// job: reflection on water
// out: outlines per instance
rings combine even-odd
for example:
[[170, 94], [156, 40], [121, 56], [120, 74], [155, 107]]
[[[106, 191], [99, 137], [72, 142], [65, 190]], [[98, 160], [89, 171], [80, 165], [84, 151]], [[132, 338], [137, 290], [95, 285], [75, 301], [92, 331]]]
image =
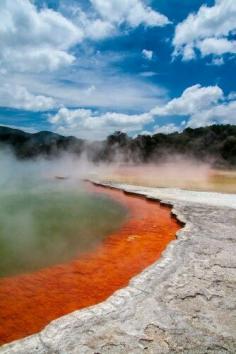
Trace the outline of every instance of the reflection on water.
[[125, 209], [119, 204], [105, 196], [86, 192], [76, 184], [72, 185], [70, 182], [58, 180], [54, 178], [48, 180], [26, 177], [13, 186], [6, 184], [0, 191], [0, 276], [7, 276], [36, 270], [42, 267], [65, 262], [75, 257], [80, 253], [89, 251], [109, 234], [119, 228], [125, 215]]

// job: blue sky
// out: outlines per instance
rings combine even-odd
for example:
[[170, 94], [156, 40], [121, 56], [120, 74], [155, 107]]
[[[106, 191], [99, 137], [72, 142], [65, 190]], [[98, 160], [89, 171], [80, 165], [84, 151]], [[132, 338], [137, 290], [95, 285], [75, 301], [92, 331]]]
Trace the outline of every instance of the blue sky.
[[170, 133], [174, 131], [180, 131], [189, 126], [194, 127], [216, 124], [236, 124], [236, 0], [85, 0], [1, 0], [0, 5], [1, 36], [0, 51], [0, 124], [17, 127], [28, 131], [51, 130], [66, 135], [71, 135], [91, 139], [101, 139], [116, 130], [122, 130], [133, 136], [140, 133], [151, 134], [158, 132]]

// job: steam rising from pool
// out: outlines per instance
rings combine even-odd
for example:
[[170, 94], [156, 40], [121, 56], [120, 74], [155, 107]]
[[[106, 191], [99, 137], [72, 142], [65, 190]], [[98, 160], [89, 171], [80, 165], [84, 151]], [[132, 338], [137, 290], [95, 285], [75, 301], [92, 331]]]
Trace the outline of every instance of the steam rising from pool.
[[94, 165], [85, 158], [79, 158], [71, 154], [67, 154], [57, 159], [18, 160], [8, 151], [0, 149], [0, 276], [6, 276], [36, 270], [42, 267], [65, 262], [75, 257], [81, 252], [86, 252], [118, 227], [124, 218], [125, 212], [122, 207], [110, 199], [101, 195], [97, 196], [86, 191], [82, 179], [87, 178], [96, 178], [104, 180], [157, 187], [175, 187], [200, 190], [216, 190], [228, 192], [235, 192], [236, 178], [232, 171], [227, 176], [211, 171], [210, 164], [203, 164], [177, 156], [168, 159], [160, 164], [130, 165], [119, 163]]
[[[36, 270], [40, 268], [68, 261], [82, 253], [89, 251], [105, 238], [109, 234], [118, 228], [125, 216], [125, 211], [123, 207], [107, 197], [87, 192], [81, 180], [88, 172], [92, 172], [92, 167], [84, 161], [80, 161], [70, 156], [65, 156], [59, 160], [47, 161], [42, 159], [34, 161], [28, 161], [24, 162], [16, 160], [11, 154], [4, 152], [0, 152], [0, 276], [7, 276]], [[71, 177], [65, 180], [60, 177]]]

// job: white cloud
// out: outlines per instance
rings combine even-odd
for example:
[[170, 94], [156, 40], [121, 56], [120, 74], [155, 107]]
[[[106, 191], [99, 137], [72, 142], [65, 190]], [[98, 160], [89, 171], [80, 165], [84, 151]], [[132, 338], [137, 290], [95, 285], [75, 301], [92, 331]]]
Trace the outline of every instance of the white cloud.
[[216, 58], [218, 57], [214, 58], [213, 57], [212, 62], [208, 65], [213, 65], [220, 66], [224, 64], [224, 60], [221, 56], [221, 58]]
[[97, 19], [93, 21], [88, 21], [87, 25], [84, 28], [85, 33], [86, 37], [90, 38], [94, 40], [98, 40], [103, 39], [112, 35], [116, 33], [116, 29], [114, 25], [106, 21], [104, 21], [100, 19]]
[[181, 127], [176, 125], [173, 123], [168, 123], [170, 124], [162, 125], [163, 126], [156, 125], [154, 128], [154, 133], [158, 133], [169, 134], [176, 132], [179, 132], [181, 129]]
[[5, 84], [0, 87], [0, 106], [12, 108], [28, 110], [33, 111], [46, 111], [56, 107], [56, 103], [54, 99], [41, 95], [36, 95], [29, 92], [25, 87], [13, 85]]
[[145, 5], [141, 0], [90, 0], [94, 8], [100, 15], [105, 20], [119, 25], [125, 23], [131, 27], [136, 27], [142, 24], [146, 26], [154, 27], [155, 26], [162, 26], [166, 25], [170, 22], [167, 17], [154, 10], [150, 7]]
[[22, 72], [32, 72], [53, 71], [58, 69], [64, 66], [72, 64], [76, 58], [74, 56], [67, 53], [65, 51], [57, 50], [54, 48], [35, 48], [27, 46], [25, 49], [23, 45], [22, 48], [5, 48], [3, 53], [2, 51], [1, 65], [7, 68], [9, 72], [12, 70]]
[[[38, 9], [34, 0], [0, 0], [0, 71], [1, 91], [0, 105], [5, 106], [36, 111], [50, 109], [55, 106], [55, 101], [68, 106], [81, 106], [88, 107], [92, 105], [109, 109], [129, 109], [129, 111], [141, 109], [149, 109], [156, 101], [162, 100], [165, 93], [163, 89], [126, 74], [122, 75], [119, 71], [114, 69], [114, 59], [110, 53], [99, 57], [90, 45], [74, 49], [78, 45], [88, 39], [94, 41], [115, 35], [121, 31], [120, 25], [127, 30], [140, 25], [151, 26], [163, 26], [168, 23], [168, 19], [144, 4], [141, 0], [108, 1], [94, 0], [84, 13], [77, 3], [66, 2], [64, 8], [60, 5], [57, 11], [43, 6]], [[67, 70], [58, 70], [65, 66]], [[108, 8], [107, 13], [104, 7]]]
[[0, 39], [0, 67], [22, 71], [31, 71], [54, 70], [64, 65], [71, 64], [75, 58], [72, 54], [68, 52], [71, 47], [83, 39], [83, 32], [70, 21], [64, 17], [58, 12], [45, 8], [38, 10], [34, 4], [28, 0], [1, 0], [0, 5]]
[[96, 87], [93, 85], [90, 86], [90, 88], [89, 86], [87, 90], [86, 88], [85, 95], [90, 96], [91, 96], [94, 91], [96, 91]]
[[70, 15], [72, 15], [73, 22], [83, 31], [85, 37], [94, 40], [98, 40], [118, 34], [122, 25], [129, 28], [135, 28], [141, 25], [148, 27], [164, 26], [170, 23], [167, 17], [154, 10], [150, 7], [145, 5], [141, 0], [90, 0], [91, 5], [91, 9], [85, 13], [81, 8], [75, 5], [66, 5], [61, 8], [68, 14], [68, 6], [70, 9]]
[[113, 132], [117, 130], [124, 130], [128, 132], [134, 132], [142, 129], [143, 125], [144, 125], [152, 121], [152, 117], [149, 113], [136, 115], [131, 115], [113, 112], [109, 112], [102, 114], [93, 111], [88, 109], [76, 109], [72, 110], [64, 107], [60, 109], [57, 113], [49, 118], [49, 122], [52, 123], [57, 131], [64, 134], [75, 134], [86, 138], [91, 137], [99, 139], [104, 137]]
[[206, 38], [199, 43], [199, 48], [203, 56], [205, 56], [209, 55], [213, 53], [218, 56], [220, 56], [223, 54], [227, 53], [231, 53], [235, 54], [236, 52], [236, 41], [230, 40], [223, 38]]
[[178, 115], [186, 115], [186, 116], [194, 114], [197, 111], [201, 111], [207, 109], [223, 98], [223, 91], [217, 86], [213, 86], [203, 87], [198, 84], [188, 88], [184, 91], [180, 97], [170, 100], [166, 105], [162, 106], [158, 106], [151, 110], [151, 114], [159, 116]]
[[182, 130], [182, 127], [177, 125], [173, 123], [167, 123], [169, 124], [161, 125], [155, 125], [152, 130], [145, 130], [141, 132], [141, 134], [146, 135], [151, 135], [160, 133], [165, 134], [170, 134], [176, 132], [178, 132]]
[[143, 57], [146, 59], [151, 61], [153, 57], [153, 52], [154, 51], [150, 50], [143, 49], [142, 52]]
[[230, 101], [233, 100], [236, 100], [236, 92], [232, 92], [228, 95], [227, 99]]
[[202, 5], [196, 14], [191, 14], [181, 23], [177, 25], [173, 41], [175, 49], [174, 55], [181, 55], [184, 60], [189, 60], [194, 59], [198, 50], [203, 57], [210, 55], [221, 56], [227, 53], [236, 54], [236, 42], [230, 36], [236, 32], [236, 0], [215, 0], [215, 5], [211, 7], [207, 7], [206, 5]]
[[144, 5], [141, 0], [90, 0], [93, 6], [91, 11], [86, 13], [81, 10], [79, 6], [73, 7], [70, 20], [60, 12], [44, 7], [39, 10], [31, 0], [1, 0], [0, 3], [0, 70], [8, 70], [40, 72], [44, 70], [49, 71], [55, 70], [63, 66], [72, 64], [76, 58], [71, 49], [76, 45], [87, 39], [98, 40], [102, 39], [117, 33], [118, 28], [120, 24], [125, 23], [132, 27], [138, 26], [141, 24], [148, 26], [162, 26], [168, 23], [168, 19], [164, 16]]
[[[186, 126], [196, 127], [214, 124], [236, 124], [236, 102], [234, 93], [225, 97], [222, 90], [217, 86], [203, 87], [199, 85], [195, 85], [186, 89], [179, 98], [175, 98], [164, 104], [160, 104], [146, 113], [140, 114], [125, 114], [113, 112], [108, 112], [103, 114], [87, 109], [73, 109], [61, 108], [56, 115], [50, 117], [49, 121], [59, 133], [68, 134], [75, 134], [81, 137], [92, 138], [103, 138], [109, 134], [117, 130], [121, 130], [135, 134], [141, 132], [147, 134], [161, 133], [169, 134], [176, 131], [182, 131]], [[162, 125], [158, 124], [158, 118], [165, 116], [184, 116], [187, 118], [179, 125], [174, 123], [170, 123]], [[145, 126], [150, 123], [154, 125], [152, 132], [145, 130]]]
[[236, 124], [236, 100], [229, 102], [227, 101], [221, 104], [218, 104], [206, 110], [199, 112], [197, 112], [191, 116], [187, 124], [187, 126], [194, 128], [215, 124]]
[[[150, 113], [158, 118], [160, 116], [186, 116], [188, 119], [180, 126], [183, 130], [186, 126], [195, 127], [193, 128], [215, 124], [236, 124], [236, 106], [235, 93], [232, 93], [227, 96], [225, 96], [221, 88], [217, 86], [213, 86], [203, 87], [198, 84], [188, 88], [184, 91], [180, 97], [172, 99], [166, 104], [162, 106], [158, 106], [151, 110]], [[174, 127], [167, 125], [166, 129]]]
[[60, 70], [55, 77], [55, 73], [42, 73], [34, 75], [33, 74], [19, 73], [13, 76], [7, 75], [0, 77], [1, 84], [5, 83], [9, 83], [27, 87], [31, 92], [38, 93], [55, 98], [57, 102], [67, 107], [82, 107], [86, 108], [95, 107], [108, 111], [114, 111], [119, 110], [128, 111], [133, 113], [146, 111], [166, 99], [167, 94], [166, 90], [151, 82], [148, 82], [138, 75], [134, 76], [127, 73], [122, 73], [113, 66], [113, 62], [120, 59], [113, 58], [113, 53], [109, 59], [109, 53], [103, 53], [97, 54], [93, 52], [90, 56], [81, 56], [80, 63], [73, 65], [69, 71], [69, 67], [64, 71]]
[[96, 14], [92, 13], [86, 13], [83, 11], [78, 7], [74, 8], [73, 6], [73, 14], [72, 18], [74, 23], [82, 30], [84, 34], [84, 38], [88, 38], [94, 40], [94, 41], [103, 39], [112, 35], [116, 34], [117, 30], [116, 26], [112, 23], [110, 21], [99, 18], [96, 17]]

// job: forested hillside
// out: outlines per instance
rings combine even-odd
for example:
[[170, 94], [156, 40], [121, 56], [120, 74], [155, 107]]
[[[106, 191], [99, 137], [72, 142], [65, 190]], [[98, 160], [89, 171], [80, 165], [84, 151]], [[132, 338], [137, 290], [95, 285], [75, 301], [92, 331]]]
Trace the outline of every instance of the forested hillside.
[[6, 127], [0, 127], [0, 142], [1, 146], [6, 146], [12, 149], [18, 158], [33, 158], [38, 156], [51, 157], [57, 156], [65, 152], [73, 153], [79, 156], [84, 153], [88, 159], [94, 162], [112, 162], [116, 161], [138, 163], [158, 162], [176, 155], [184, 155], [182, 156], [209, 162], [215, 165], [231, 167], [236, 166], [236, 125], [213, 125], [211, 126], [194, 129], [188, 128], [180, 133], [176, 132], [168, 135], [164, 134], [142, 135], [132, 138], [126, 134], [121, 132], [116, 132], [103, 141], [97, 142], [91, 142], [73, 137], [66, 137], [47, 131], [31, 134], [19, 130]]

